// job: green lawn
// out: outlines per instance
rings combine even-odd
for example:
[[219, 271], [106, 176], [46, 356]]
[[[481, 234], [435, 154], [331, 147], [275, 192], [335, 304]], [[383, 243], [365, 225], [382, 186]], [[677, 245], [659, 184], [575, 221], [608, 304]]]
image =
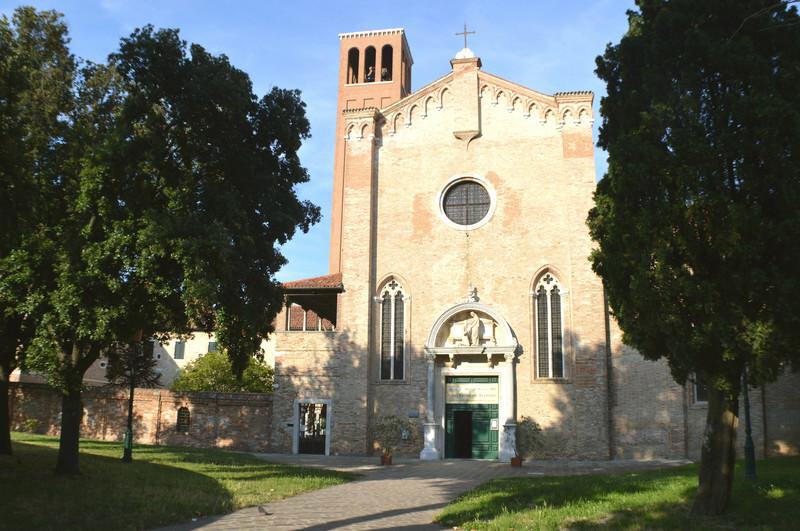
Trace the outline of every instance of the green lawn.
[[697, 484], [697, 467], [693, 465], [673, 469], [616, 475], [591, 475], [583, 476], [512, 478], [491, 481], [465, 494], [444, 509], [436, 518], [440, 524], [467, 529], [582, 529], [604, 527], [627, 529], [800, 529], [800, 457], [772, 459], [758, 462], [758, 479], [751, 483], [744, 479], [741, 464], [737, 467], [733, 498], [729, 513], [721, 518], [690, 520], [687, 515]]
[[246, 454], [226, 451], [152, 446], [134, 447], [134, 464], [123, 464], [120, 460], [122, 444], [85, 440], [81, 442], [81, 476], [72, 478], [54, 476], [53, 471], [56, 459], [58, 442], [56, 438], [19, 433], [13, 433], [14, 457], [0, 456], [0, 499], [4, 508], [0, 513], [0, 529], [79, 529], [83, 530], [140, 529], [186, 521], [196, 516], [224, 513], [245, 507], [348, 481], [354, 476], [343, 473], [271, 464]]

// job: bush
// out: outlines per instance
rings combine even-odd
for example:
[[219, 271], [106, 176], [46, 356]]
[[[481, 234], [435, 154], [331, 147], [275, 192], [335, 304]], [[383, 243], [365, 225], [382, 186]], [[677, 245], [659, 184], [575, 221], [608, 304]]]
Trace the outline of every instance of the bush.
[[273, 368], [256, 358], [250, 358], [247, 368], [243, 372], [242, 379], [238, 380], [233, 373], [230, 361], [224, 351], [210, 352], [198, 359], [189, 363], [178, 375], [170, 388], [174, 391], [198, 391], [271, 393], [273, 381]]
[[535, 450], [541, 448], [542, 444], [541, 427], [530, 417], [524, 415], [517, 424], [516, 431], [516, 440], [517, 452], [521, 457], [526, 458], [532, 457]]
[[418, 437], [418, 432], [417, 425], [405, 418], [392, 415], [379, 418], [373, 426], [373, 435], [385, 455], [392, 455], [400, 445], [407, 442], [412, 443], [416, 441]]
[[26, 419], [23, 423], [23, 431], [30, 433], [38, 433], [39, 428], [40, 424], [39, 420], [35, 419]]

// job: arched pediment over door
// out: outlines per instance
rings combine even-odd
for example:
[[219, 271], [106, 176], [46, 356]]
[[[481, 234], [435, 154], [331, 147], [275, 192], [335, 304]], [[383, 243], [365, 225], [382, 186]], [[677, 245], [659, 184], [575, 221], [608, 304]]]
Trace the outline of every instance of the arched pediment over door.
[[490, 307], [474, 302], [466, 302], [451, 307], [442, 313], [431, 329], [425, 345], [425, 351], [431, 355], [448, 355], [452, 361], [455, 355], [461, 356], [482, 355], [490, 361], [493, 354], [515, 354], [518, 347], [518, 341], [509, 324], [500, 314]]

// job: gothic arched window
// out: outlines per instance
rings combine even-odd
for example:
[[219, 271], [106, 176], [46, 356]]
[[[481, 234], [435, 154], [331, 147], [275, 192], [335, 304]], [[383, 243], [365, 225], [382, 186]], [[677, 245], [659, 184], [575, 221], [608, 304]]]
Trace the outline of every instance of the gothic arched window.
[[402, 380], [404, 376], [405, 326], [405, 296], [402, 288], [396, 280], [392, 280], [381, 290], [380, 301], [381, 309], [380, 314], [381, 318], [380, 329], [380, 379], [385, 380]]
[[546, 273], [539, 281], [535, 290], [534, 309], [536, 337], [537, 367], [537, 378], [564, 378], [564, 353], [562, 307], [562, 291], [556, 278], [551, 273]]

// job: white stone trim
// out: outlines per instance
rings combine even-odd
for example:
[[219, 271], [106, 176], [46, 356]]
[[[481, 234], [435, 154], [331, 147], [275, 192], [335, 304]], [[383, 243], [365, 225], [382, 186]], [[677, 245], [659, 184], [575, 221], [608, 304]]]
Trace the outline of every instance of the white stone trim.
[[337, 34], [339, 39], [360, 37], [385, 35], [399, 33], [403, 33], [405, 28], [390, 28], [386, 29], [371, 30], [356, 32], [349, 32]]
[[325, 446], [325, 456], [330, 456], [330, 448], [333, 431], [333, 408], [331, 399], [308, 398], [296, 399], [293, 401], [292, 422], [292, 454], [299, 454], [299, 405], [311, 403], [318, 404], [322, 404], [326, 405]]

